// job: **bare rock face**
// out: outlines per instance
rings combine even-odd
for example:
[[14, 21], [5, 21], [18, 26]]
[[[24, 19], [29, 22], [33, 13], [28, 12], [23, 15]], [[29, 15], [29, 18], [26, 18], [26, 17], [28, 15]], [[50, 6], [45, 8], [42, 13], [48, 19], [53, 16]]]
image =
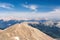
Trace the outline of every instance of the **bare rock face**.
[[2, 32], [0, 34], [0, 40], [52, 40], [54, 39], [50, 37], [37, 29], [32, 27], [25, 23], [20, 23], [22, 24], [16, 24], [6, 29]]

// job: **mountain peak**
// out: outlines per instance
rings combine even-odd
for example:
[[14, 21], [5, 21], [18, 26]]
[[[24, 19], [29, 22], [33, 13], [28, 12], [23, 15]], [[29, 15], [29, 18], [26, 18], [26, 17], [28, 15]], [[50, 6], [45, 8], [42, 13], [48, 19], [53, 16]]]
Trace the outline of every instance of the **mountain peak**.
[[49, 36], [45, 34], [37, 29], [30, 26], [26, 23], [22, 23], [20, 24], [16, 24], [4, 30], [0, 35], [0, 39], [3, 40], [52, 40], [54, 39]]

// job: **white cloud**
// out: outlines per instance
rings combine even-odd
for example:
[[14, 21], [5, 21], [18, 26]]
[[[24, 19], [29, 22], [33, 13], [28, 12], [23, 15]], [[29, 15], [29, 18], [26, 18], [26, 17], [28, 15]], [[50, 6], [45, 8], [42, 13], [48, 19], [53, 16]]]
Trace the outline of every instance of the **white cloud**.
[[27, 5], [23, 4], [22, 6], [29, 9], [33, 11], [37, 11], [38, 6], [36, 5]]
[[60, 8], [57, 8], [52, 11], [47, 13], [49, 14], [48, 17], [48, 18], [52, 18], [53, 20], [53, 18], [60, 19]]
[[[58, 8], [54, 9], [53, 11], [47, 12], [38, 12], [40, 13], [36, 12], [38, 13], [26, 12], [14, 12], [16, 11], [10, 12], [3, 12], [1, 13], [0, 11], [1, 15], [0, 13], [0, 18], [3, 17], [8, 17], [9, 16], [14, 17], [18, 18], [16, 17], [27, 18], [41, 18], [50, 19], [54, 19], [54, 18], [58, 20], [59, 18], [60, 20], [60, 9]], [[27, 6], [26, 5], [26, 7], [27, 7]]]
[[40, 17], [50, 19], [55, 19], [53, 18], [57, 19], [60, 19], [60, 7], [55, 8], [53, 11], [47, 12], [40, 12], [38, 13], [34, 12], [39, 10], [37, 10], [38, 6], [36, 5], [24, 5], [26, 4], [22, 5], [22, 6], [31, 10], [33, 10], [34, 14], [31, 13], [29, 13], [35, 17]]
[[0, 8], [11, 9], [15, 6], [14, 5], [7, 3], [0, 3]]

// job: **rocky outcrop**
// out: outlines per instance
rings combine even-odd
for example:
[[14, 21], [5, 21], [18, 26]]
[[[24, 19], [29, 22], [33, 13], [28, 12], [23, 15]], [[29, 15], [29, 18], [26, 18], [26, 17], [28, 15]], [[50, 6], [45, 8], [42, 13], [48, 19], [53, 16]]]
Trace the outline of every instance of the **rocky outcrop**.
[[22, 24], [16, 24], [4, 30], [4, 31], [0, 33], [0, 40], [52, 40], [54, 39], [49, 36], [45, 34], [39, 30], [30, 26], [29, 25], [25, 23], [20, 23]]

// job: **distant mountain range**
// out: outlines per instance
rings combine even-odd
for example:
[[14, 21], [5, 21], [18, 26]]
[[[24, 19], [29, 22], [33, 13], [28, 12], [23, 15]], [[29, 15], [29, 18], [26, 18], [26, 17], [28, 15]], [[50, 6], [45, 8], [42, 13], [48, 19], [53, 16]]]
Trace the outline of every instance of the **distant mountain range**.
[[54, 38], [60, 38], [60, 28], [57, 27], [53, 25], [51, 28], [51, 26], [47, 26], [43, 24], [39, 23], [40, 24], [30, 24], [29, 22], [29, 26], [30, 25], [35, 28], [36, 28], [49, 35]]
[[17, 23], [26, 22], [45, 22], [47, 20], [10, 20], [6, 21], [4, 20], [0, 20], [0, 29], [4, 29], [8, 27]]

